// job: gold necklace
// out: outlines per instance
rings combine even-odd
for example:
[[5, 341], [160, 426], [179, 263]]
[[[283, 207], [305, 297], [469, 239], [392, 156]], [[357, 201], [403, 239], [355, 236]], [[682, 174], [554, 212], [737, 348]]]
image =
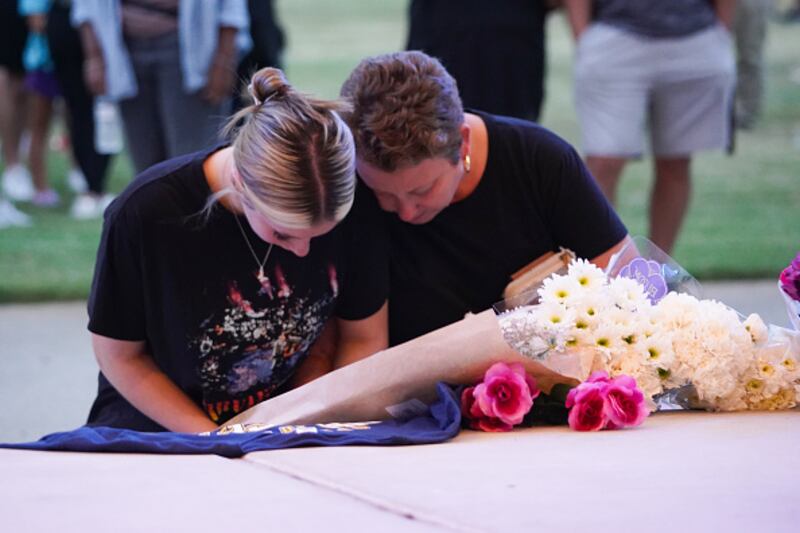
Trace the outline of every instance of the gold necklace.
[[241, 233], [250, 251], [252, 256], [259, 268], [257, 275], [258, 282], [263, 285], [270, 280], [264, 275], [264, 268], [268, 260], [274, 245], [274, 243], [270, 243], [267, 251], [262, 261], [259, 261], [257, 254], [256, 254], [252, 245], [243, 228], [238, 216], [234, 213], [233, 215]]

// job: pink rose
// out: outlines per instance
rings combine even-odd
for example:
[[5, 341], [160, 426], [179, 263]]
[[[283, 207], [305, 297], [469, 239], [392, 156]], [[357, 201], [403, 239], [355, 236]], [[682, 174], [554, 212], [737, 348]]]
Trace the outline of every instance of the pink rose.
[[607, 427], [611, 429], [636, 426], [640, 425], [649, 414], [643, 393], [639, 390], [634, 379], [629, 376], [620, 376], [607, 384], [604, 389], [605, 403], [605, 414], [608, 419]]
[[540, 390], [536, 386], [535, 381], [528, 377], [522, 365], [518, 363], [508, 365], [499, 361], [488, 369], [484, 377], [484, 381], [476, 386], [473, 393], [477, 404], [484, 415], [501, 420], [505, 424], [514, 425], [519, 424], [532, 407], [533, 399], [538, 396]]
[[608, 374], [605, 370], [598, 370], [593, 372], [586, 381], [588, 383], [607, 383], [611, 381]]
[[481, 410], [475, 399], [474, 393], [475, 387], [469, 387], [462, 392], [461, 399], [461, 408], [462, 414], [468, 421], [471, 429], [489, 432], [500, 432], [512, 430], [512, 426], [504, 422], [497, 418], [486, 416]]
[[565, 405], [569, 409], [568, 424], [575, 431], [597, 431], [605, 427], [607, 420], [605, 412], [605, 397], [604, 390], [607, 384], [603, 382], [591, 382], [587, 381], [574, 388], [568, 393]]
[[780, 275], [780, 281], [782, 289], [794, 300], [800, 301], [800, 252], [794, 259], [789, 266], [782, 271]]

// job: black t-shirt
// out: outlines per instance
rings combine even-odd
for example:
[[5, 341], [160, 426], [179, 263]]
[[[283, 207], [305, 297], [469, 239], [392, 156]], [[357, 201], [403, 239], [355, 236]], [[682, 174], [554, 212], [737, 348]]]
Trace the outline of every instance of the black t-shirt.
[[593, 19], [637, 34], [657, 38], [674, 38], [686, 36], [710, 27], [718, 22], [712, 3], [708, 0], [619, 0], [596, 0], [593, 4]]
[[594, 258], [625, 238], [626, 229], [595, 183], [579, 156], [569, 144], [549, 131], [530, 122], [471, 111], [481, 117], [487, 126], [489, 147], [486, 169], [477, 187], [467, 198], [446, 208], [429, 223], [422, 225], [408, 225], [392, 214], [386, 214], [391, 243], [389, 311], [391, 345], [398, 344], [461, 319], [468, 312], [481, 312], [498, 302], [513, 273], [543, 254], [564, 247], [573, 250], [579, 257]]
[[[308, 256], [301, 258], [275, 245], [264, 269], [269, 281], [260, 284], [257, 277], [258, 268], [232, 213], [217, 203], [207, 218], [201, 213], [210, 195], [202, 165], [213, 149], [162, 162], [139, 175], [107, 210], [89, 303], [89, 331], [119, 340], [146, 341], [148, 352], [162, 371], [215, 421], [220, 423], [272, 395], [291, 376], [331, 315], [352, 321], [373, 315], [386, 300], [389, 283], [381, 213], [371, 194], [360, 186], [350, 215], [330, 232], [312, 240]], [[158, 431], [161, 427], [130, 405], [101, 374], [98, 394], [89, 417], [89, 424]], [[260, 261], [269, 247], [253, 232], [243, 216], [239, 219]]]
[[456, 81], [462, 102], [467, 107], [475, 107], [489, 112], [534, 120], [538, 119], [544, 95], [545, 57], [545, 16], [547, 8], [545, 0], [459, 0], [412, 0], [409, 5], [409, 30], [406, 49], [419, 50], [439, 59]]

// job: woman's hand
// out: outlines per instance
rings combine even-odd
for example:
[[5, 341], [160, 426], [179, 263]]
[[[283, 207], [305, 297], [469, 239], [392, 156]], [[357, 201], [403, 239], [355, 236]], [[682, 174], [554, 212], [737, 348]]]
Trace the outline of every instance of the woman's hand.
[[105, 62], [101, 54], [97, 56], [88, 56], [84, 59], [83, 66], [83, 71], [84, 81], [90, 93], [95, 96], [100, 96], [105, 94], [107, 89], [106, 84], [106, 77]]
[[206, 85], [202, 91], [203, 98], [213, 105], [217, 105], [231, 95], [236, 82], [236, 72], [238, 64], [237, 51], [235, 41], [238, 29], [224, 26], [219, 28], [217, 47], [207, 73], [206, 80]]
[[236, 62], [234, 57], [225, 56], [218, 53], [214, 57], [207, 73], [207, 82], [202, 92], [203, 98], [213, 105], [218, 105], [231, 95], [236, 81]]
[[309, 348], [309, 352], [306, 358], [296, 371], [291, 380], [291, 388], [295, 388], [303, 385], [331, 371], [333, 367], [338, 341], [338, 328], [335, 319], [329, 319], [317, 341]]
[[103, 95], [107, 92], [106, 81], [106, 67], [102, 49], [93, 28], [90, 23], [83, 23], [79, 28], [79, 33], [84, 56], [83, 69], [84, 81], [90, 93], [95, 96]]
[[142, 413], [170, 431], [183, 432], [196, 432], [213, 431], [217, 426], [206, 415], [156, 364], [150, 355], [145, 352], [145, 341], [125, 341], [92, 334], [92, 343], [96, 358], [102, 372], [120, 394]]

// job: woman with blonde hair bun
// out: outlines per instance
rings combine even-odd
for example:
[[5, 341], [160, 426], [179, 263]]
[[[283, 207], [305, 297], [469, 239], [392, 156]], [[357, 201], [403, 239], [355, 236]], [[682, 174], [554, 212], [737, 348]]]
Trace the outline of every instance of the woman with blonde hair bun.
[[[387, 267], [378, 206], [356, 186], [354, 139], [339, 113], [345, 108], [341, 102], [317, 100], [295, 91], [279, 69], [267, 68], [256, 72], [248, 87], [254, 103], [230, 118], [225, 132], [230, 142], [160, 163], [139, 175], [106, 211], [89, 305], [89, 328], [100, 369], [99, 390], [89, 417], [89, 424], [153, 431], [208, 431], [256, 403], [332, 369], [387, 347]], [[338, 341], [333, 358], [312, 349], [329, 318], [335, 319]]]

